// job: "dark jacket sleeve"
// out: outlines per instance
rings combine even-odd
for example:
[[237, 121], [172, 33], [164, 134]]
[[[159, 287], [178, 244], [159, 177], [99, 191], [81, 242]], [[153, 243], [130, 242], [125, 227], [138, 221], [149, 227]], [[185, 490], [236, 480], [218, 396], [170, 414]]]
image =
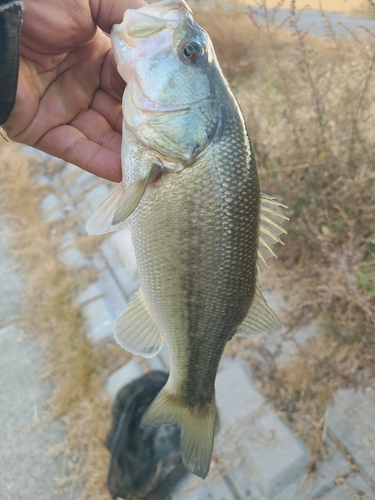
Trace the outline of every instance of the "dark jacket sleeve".
[[0, 124], [4, 123], [9, 116], [13, 108], [15, 102], [18, 79], [18, 75], [20, 51], [20, 35], [22, 19], [23, 3], [17, 0], [10, 1], [8, 0], [0, 0]]

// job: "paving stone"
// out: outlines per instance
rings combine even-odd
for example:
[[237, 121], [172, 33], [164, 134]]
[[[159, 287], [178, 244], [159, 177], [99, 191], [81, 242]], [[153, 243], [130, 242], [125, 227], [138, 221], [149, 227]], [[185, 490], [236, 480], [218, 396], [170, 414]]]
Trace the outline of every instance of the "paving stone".
[[120, 287], [117, 281], [114, 277], [111, 271], [106, 267], [100, 271], [98, 276], [99, 280], [99, 285], [107, 299], [111, 304], [116, 318], [125, 310], [128, 305], [128, 302], [124, 295], [123, 291]]
[[94, 175], [88, 172], [79, 170], [77, 175], [71, 174], [67, 180], [68, 190], [71, 196], [75, 197], [79, 195], [84, 191], [87, 190], [90, 185], [97, 181], [97, 176]]
[[205, 480], [203, 480], [194, 475], [190, 474], [180, 482], [177, 488], [172, 494], [170, 499], [174, 500], [236, 500], [232, 492], [226, 481], [219, 472], [212, 462], [210, 471]]
[[322, 463], [327, 463], [331, 467], [335, 474], [336, 478], [340, 477], [344, 477], [348, 476], [351, 472], [351, 466], [349, 462], [329, 437], [326, 437], [325, 441], [328, 451], [328, 455], [327, 460]]
[[353, 457], [355, 461], [368, 477], [375, 478], [375, 391], [365, 393], [357, 392], [353, 389], [341, 389], [336, 392], [335, 401], [329, 411], [327, 419], [327, 425], [328, 431], [340, 441]]
[[[288, 363], [293, 356], [297, 355], [299, 348], [305, 345], [310, 340], [316, 336], [319, 330], [319, 326], [315, 321], [311, 321], [295, 332], [292, 338], [283, 339], [279, 339], [278, 342], [280, 345], [280, 352], [276, 358], [276, 363], [279, 368], [287, 363]], [[275, 334], [270, 334], [268, 338], [267, 348], [273, 353], [275, 353], [277, 349], [277, 345], [275, 341]], [[272, 350], [272, 343], [274, 344], [274, 348]]]
[[274, 500], [290, 500], [291, 498], [295, 500], [311, 500], [319, 498], [326, 492], [334, 487], [336, 478], [334, 471], [326, 462], [324, 462], [318, 465], [317, 470], [314, 474], [309, 474], [307, 473], [297, 481], [289, 486], [274, 497]]
[[337, 486], [321, 497], [321, 500], [354, 500], [354, 498], [348, 489], [342, 486]]
[[60, 252], [60, 257], [63, 262], [68, 266], [72, 267], [79, 268], [89, 265], [90, 261], [84, 257], [82, 253], [76, 248], [76, 247], [72, 246], [65, 249]]
[[278, 316], [281, 312], [283, 308], [284, 310], [287, 306], [287, 304], [284, 297], [279, 293], [273, 290], [266, 289], [262, 289], [262, 294], [270, 307]]
[[76, 209], [79, 214], [82, 218], [86, 225], [86, 223], [90, 216], [92, 215], [93, 211], [87, 201], [84, 198], [76, 202]]
[[303, 477], [291, 485], [275, 496], [274, 500], [311, 500], [319, 498], [326, 492], [334, 487], [337, 479], [344, 477], [350, 474], [351, 470], [350, 464], [329, 437], [326, 441], [328, 452], [328, 456], [326, 460], [318, 464], [317, 469], [314, 473], [310, 474], [306, 473]]
[[351, 492], [356, 494], [359, 499], [363, 500], [375, 500], [375, 489], [371, 488], [371, 487], [366, 481], [361, 474], [357, 473], [356, 474], [352, 474], [347, 478], [346, 483]]
[[165, 364], [162, 358], [158, 355], [155, 356], [151, 358], [145, 358], [147, 364], [150, 370], [159, 370], [167, 372], [169, 372], [169, 367], [165, 365]]
[[295, 341], [298, 346], [302, 346], [306, 345], [306, 343], [317, 335], [319, 331], [319, 326], [317, 322], [313, 320], [308, 323], [300, 328], [294, 335], [294, 337]]
[[81, 311], [85, 321], [86, 333], [90, 340], [95, 344], [99, 343], [112, 336], [114, 322], [116, 318], [116, 315], [110, 303], [104, 298], [100, 297], [84, 305], [81, 309]]
[[75, 165], [71, 163], [66, 163], [64, 167], [61, 169], [60, 173], [60, 177], [68, 184], [74, 180], [78, 177], [81, 171], [81, 169]]
[[33, 175], [33, 182], [36, 186], [45, 187], [54, 187], [56, 182], [55, 178], [50, 175], [37, 174], [39, 175]]
[[248, 483], [241, 486], [242, 491], [248, 489], [253, 496], [257, 493], [251, 493], [251, 484], [255, 485], [262, 495], [267, 499], [272, 499], [281, 491], [301, 478], [308, 464], [307, 452], [302, 442], [276, 414], [266, 402], [265, 398], [256, 390], [249, 377], [247, 369], [238, 357], [228, 362], [224, 359], [224, 367], [219, 370], [216, 381], [216, 397], [219, 413], [221, 429], [216, 439], [216, 451], [219, 457], [230, 463], [238, 462], [235, 467], [228, 471], [228, 476], [237, 487], [238, 478], [234, 471], [245, 464], [248, 469]]
[[[84, 493], [73, 487], [56, 497], [56, 480], [73, 480], [62, 456], [48, 455], [49, 450], [60, 446], [66, 438], [64, 427], [60, 422], [51, 419], [47, 409], [53, 390], [51, 382], [46, 376], [41, 375], [46, 372], [46, 363], [39, 343], [13, 324], [0, 329], [0, 441], [1, 445], [0, 464], [0, 500], [49, 500], [53, 499], [66, 500], [78, 499]], [[13, 300], [9, 294], [4, 300]]]
[[276, 366], [281, 367], [290, 361], [290, 359], [298, 353], [298, 347], [293, 339], [286, 339], [281, 342], [280, 347], [280, 353], [277, 355], [276, 360]]
[[60, 160], [44, 152], [30, 146], [24, 145], [21, 146], [21, 151], [28, 156], [35, 159], [39, 164], [52, 162], [55, 163], [59, 162]]
[[104, 184], [100, 184], [85, 194], [85, 198], [90, 206], [91, 212], [92, 213], [99, 202], [107, 195], [109, 191], [109, 187], [106, 184], [102, 183]]
[[93, 255], [92, 260], [92, 264], [99, 272], [104, 270], [107, 269], [108, 269], [108, 265], [105, 259], [101, 257], [98, 255]]
[[65, 249], [76, 244], [77, 239], [76, 237], [76, 233], [73, 231], [68, 231], [63, 234], [60, 239], [60, 247], [63, 249]]
[[141, 367], [135, 359], [132, 359], [109, 377], [106, 384], [106, 388], [111, 400], [115, 399], [118, 392], [122, 387], [128, 384], [137, 378], [143, 375], [143, 371]]
[[139, 281], [131, 278], [131, 277], [125, 268], [122, 261], [113, 247], [108, 240], [104, 241], [100, 247], [106, 262], [112, 272], [117, 278], [122, 290], [129, 301], [134, 297], [135, 293], [139, 287]]
[[125, 228], [122, 230], [112, 234], [109, 238], [109, 242], [112, 246], [121, 260], [131, 279], [136, 281], [138, 278], [138, 272], [136, 260], [135, 253], [132, 241], [132, 236], [130, 228]]
[[158, 356], [166, 371], [169, 372], [170, 370], [170, 362], [167, 344], [166, 342], [163, 342], [162, 348], [158, 355]]
[[[248, 467], [245, 461], [245, 457], [241, 455], [242, 451], [237, 449], [233, 454], [231, 460], [227, 460], [225, 461], [221, 459], [220, 461], [225, 468], [226, 474], [229, 478], [237, 494], [237, 497], [243, 500], [264, 500], [265, 498], [254, 481], [250, 476]], [[290, 500], [292, 496], [287, 499]]]
[[41, 202], [39, 206], [42, 212], [44, 217], [47, 222], [52, 222], [62, 220], [65, 216], [64, 212], [61, 208], [61, 203], [59, 197], [54, 194], [50, 194], [44, 198]]
[[79, 293], [76, 300], [77, 300], [78, 304], [83, 305], [96, 299], [103, 296], [104, 294], [99, 282], [95, 282], [90, 285]]
[[246, 448], [248, 453], [247, 460], [251, 474], [254, 478], [260, 489], [267, 499], [274, 498], [277, 494], [304, 474], [308, 463], [308, 459], [306, 449], [302, 442], [297, 436], [293, 435], [291, 431], [272, 410], [270, 413], [261, 417], [251, 426], [249, 426], [245, 435], [248, 439], [242, 443]]
[[244, 418], [248, 421], [260, 414], [266, 403], [265, 399], [254, 387], [250, 382], [249, 378], [243, 363], [238, 357], [229, 361], [225, 358], [222, 359], [216, 379], [216, 399], [220, 412], [220, 418], [224, 427], [229, 427], [233, 426]]

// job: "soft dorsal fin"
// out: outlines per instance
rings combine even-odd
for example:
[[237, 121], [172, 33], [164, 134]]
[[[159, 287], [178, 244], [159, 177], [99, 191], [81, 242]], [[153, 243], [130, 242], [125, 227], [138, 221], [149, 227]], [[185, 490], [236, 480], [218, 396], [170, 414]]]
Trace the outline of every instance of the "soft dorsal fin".
[[272, 332], [280, 330], [282, 326], [277, 316], [268, 305], [260, 290], [259, 284], [257, 284], [253, 300], [247, 315], [241, 324], [237, 329], [236, 334], [240, 336], [245, 337], [255, 333]]
[[160, 331], [147, 306], [141, 288], [139, 294], [136, 298], [132, 300], [127, 308], [117, 319], [114, 326], [114, 335], [115, 339], [120, 346], [132, 353], [140, 355], [147, 358], [155, 356], [161, 350], [163, 339]]
[[260, 218], [259, 240], [258, 249], [258, 272], [267, 265], [267, 259], [271, 257], [271, 256], [276, 257], [276, 256], [272, 249], [276, 242], [284, 244], [279, 237], [279, 235], [287, 232], [280, 224], [284, 221], [289, 219], [278, 208], [286, 209], [286, 206], [276, 201], [274, 198], [261, 193]]

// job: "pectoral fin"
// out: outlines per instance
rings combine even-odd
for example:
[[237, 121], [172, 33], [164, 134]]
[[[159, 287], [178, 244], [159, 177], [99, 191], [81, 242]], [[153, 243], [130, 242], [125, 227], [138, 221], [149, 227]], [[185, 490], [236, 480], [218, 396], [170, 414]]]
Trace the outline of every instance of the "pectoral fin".
[[118, 204], [112, 220], [112, 225], [116, 225], [122, 222], [131, 215], [138, 205], [144, 194], [148, 185], [156, 180], [162, 174], [162, 167], [154, 162], [147, 176], [134, 182], [127, 188]]
[[88, 220], [85, 227], [88, 234], [91, 235], [97, 235], [104, 234], [122, 229], [124, 225], [112, 226], [113, 217], [117, 207], [124, 194], [124, 188], [122, 183], [119, 183], [116, 187], [105, 196], [96, 206], [94, 212]]

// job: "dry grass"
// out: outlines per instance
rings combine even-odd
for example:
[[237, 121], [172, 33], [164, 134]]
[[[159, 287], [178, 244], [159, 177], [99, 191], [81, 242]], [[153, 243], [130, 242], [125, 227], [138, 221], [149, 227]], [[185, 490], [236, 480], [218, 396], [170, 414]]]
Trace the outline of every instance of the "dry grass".
[[[258, 162], [262, 191], [275, 196], [289, 207], [286, 246], [278, 249], [279, 261], [273, 263], [266, 279], [288, 296], [290, 334], [313, 316], [321, 325], [322, 333], [285, 366], [278, 368], [271, 354], [256, 346], [251, 339], [240, 343], [237, 348], [251, 363], [264, 394], [268, 396], [282, 415], [309, 445], [312, 469], [324, 454], [325, 412], [335, 389], [351, 385], [373, 385], [375, 376], [375, 153], [375, 107], [374, 103], [375, 79], [374, 37], [370, 37], [366, 46], [353, 36], [350, 43], [335, 39], [328, 20], [324, 20], [327, 35], [326, 39], [314, 39], [298, 31], [293, 1], [290, 19], [293, 33], [288, 33], [272, 25], [272, 15], [267, 14], [268, 24], [259, 26], [255, 21], [250, 29], [238, 28], [243, 46], [251, 48], [252, 72], [236, 75], [238, 86], [235, 90], [246, 119]], [[202, 23], [207, 30], [215, 32], [215, 46], [224, 68], [229, 65], [227, 50], [232, 34], [211, 15], [207, 14]], [[232, 351], [237, 346], [228, 346]]]
[[359, 16], [365, 18], [371, 19], [375, 19], [375, 4], [374, 0], [361, 0], [355, 8], [353, 9], [352, 14], [356, 16]]
[[[293, 0], [267, 0], [266, 3], [268, 8], [289, 8], [292, 2], [295, 4], [297, 9], [307, 9], [320, 10], [321, 4], [326, 11], [342, 12], [343, 13], [350, 14], [360, 8], [368, 0], [296, 0], [293, 2]], [[234, 5], [238, 8], [245, 5], [258, 6], [262, 4], [262, 0], [233, 0], [230, 5]], [[225, 4], [227, 7], [228, 3], [223, 0], [215, 0], [215, 4], [220, 7], [221, 4]]]
[[[194, 9], [194, 17], [197, 22], [206, 29], [212, 40], [218, 58], [222, 68], [232, 86], [236, 85], [238, 78], [243, 79], [249, 76], [254, 69], [254, 45], [251, 34], [256, 35], [255, 31], [249, 18], [243, 15], [242, 9], [238, 11], [234, 8], [229, 15], [218, 6], [213, 14], [212, 10], [202, 9]], [[227, 34], [222, 39], [224, 30]]]
[[109, 456], [103, 442], [110, 425], [111, 405], [102, 388], [109, 373], [119, 367], [129, 356], [126, 352], [111, 344], [93, 348], [86, 337], [80, 312], [75, 300], [77, 293], [94, 278], [94, 271], [89, 269], [73, 273], [58, 261], [57, 238], [51, 233], [49, 225], [43, 221], [38, 206], [41, 194], [45, 194], [45, 188], [39, 189], [33, 184], [32, 175], [38, 167], [20, 153], [17, 147], [3, 143], [0, 146], [0, 199], [8, 220], [15, 229], [11, 244], [14, 252], [20, 261], [27, 280], [27, 298], [21, 319], [25, 332], [38, 337], [48, 360], [48, 365], [45, 375], [51, 378], [55, 388], [48, 406], [51, 418], [59, 418], [66, 426], [66, 441], [51, 451], [63, 454], [66, 475], [55, 483], [73, 492], [79, 486], [83, 487], [82, 499], [106, 500], [110, 498], [105, 487]]

